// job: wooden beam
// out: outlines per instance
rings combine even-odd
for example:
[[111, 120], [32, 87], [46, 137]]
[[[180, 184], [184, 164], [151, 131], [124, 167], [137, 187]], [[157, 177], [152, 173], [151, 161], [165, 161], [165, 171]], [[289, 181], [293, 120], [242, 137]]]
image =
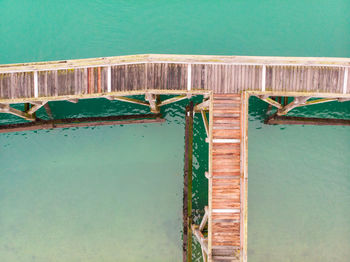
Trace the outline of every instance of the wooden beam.
[[343, 102], [350, 101], [350, 98], [338, 98], [339, 103], [340, 102]]
[[201, 250], [202, 254], [203, 262], [207, 262], [208, 261], [208, 257], [204, 250], [204, 249], [201, 245]]
[[248, 132], [249, 100], [249, 95], [247, 92], [243, 92], [242, 95], [241, 132], [241, 177], [240, 179], [241, 183], [240, 189], [241, 193], [241, 197], [240, 232], [241, 243], [240, 244], [240, 256], [242, 262], [247, 262], [247, 249], [248, 239], [247, 241], [248, 234], [247, 230], [248, 226], [248, 201], [247, 203], [248, 195]]
[[205, 100], [201, 103], [196, 105], [194, 109], [195, 112], [199, 112], [203, 110], [207, 111], [209, 110], [210, 100], [208, 99], [206, 100]]
[[208, 247], [206, 241], [206, 240], [203, 235], [199, 229], [199, 226], [194, 224], [192, 224], [192, 230], [194, 234], [201, 246], [204, 250], [207, 255], [208, 253]]
[[345, 126], [349, 126], [350, 124], [350, 120], [346, 119], [337, 119], [317, 118], [296, 117], [288, 116], [281, 116], [275, 115], [268, 118], [265, 122], [266, 124], [273, 125], [277, 124], [290, 125], [328, 125]]
[[31, 115], [32, 115], [38, 110], [46, 104], [48, 102], [42, 102], [41, 101], [37, 102], [31, 103], [34, 104], [26, 113], [30, 114]]
[[120, 96], [105, 96], [106, 99], [111, 100], [116, 100], [120, 101], [125, 102], [136, 104], [142, 105], [145, 106], [149, 106], [149, 103], [148, 103], [144, 101], [132, 98]]
[[202, 231], [203, 231], [204, 228], [208, 221], [208, 206], [205, 206], [205, 213], [201, 222], [199, 226], [199, 230]]
[[29, 103], [33, 105], [40, 105], [47, 102], [48, 101], [30, 101]]
[[53, 119], [53, 117], [51, 109], [48, 102], [44, 104], [44, 107], [49, 118], [49, 119]]
[[187, 96], [185, 95], [181, 95], [179, 96], [178, 96], [164, 100], [165, 101], [160, 102], [158, 106], [161, 107], [161, 106], [176, 102], [180, 101], [187, 98]]
[[149, 103], [150, 108], [151, 112], [156, 113], [160, 112], [159, 111], [158, 103], [159, 97], [159, 96], [154, 94], [148, 93], [146, 93], [145, 96], [145, 101], [146, 99]]
[[30, 103], [25, 103], [24, 106], [24, 112], [28, 111], [30, 108]]
[[127, 115], [119, 116], [97, 117], [73, 118], [65, 119], [45, 120], [39, 119], [33, 122], [25, 123], [14, 124], [4, 125], [0, 125], [0, 133], [4, 133], [24, 131], [28, 131], [42, 129], [62, 128], [79, 127], [96, 126], [115, 125], [128, 124], [149, 123], [158, 123], [166, 121], [159, 114], [144, 114], [142, 115]]
[[279, 109], [283, 108], [282, 107], [282, 105], [274, 100], [270, 98], [266, 95], [258, 95], [257, 97], [269, 104]]
[[202, 118], [206, 133], [207, 137], [209, 137], [209, 125], [208, 120], [206, 114], [207, 113], [203, 110], [201, 110], [201, 112]]
[[313, 105], [317, 104], [331, 102], [339, 100], [335, 98], [334, 99], [324, 98], [321, 99], [318, 99], [310, 101], [306, 101], [304, 105], [300, 105], [303, 106]]
[[7, 113], [15, 115], [29, 121], [34, 121], [35, 119], [36, 118], [27, 113], [13, 108], [8, 104], [0, 104], [0, 113]]
[[206, 261], [208, 260], [208, 250], [207, 239], [205, 239], [202, 233], [203, 230], [208, 221], [209, 214], [209, 210], [208, 206], [205, 206], [204, 211], [205, 209], [205, 213], [199, 226], [192, 224], [191, 228], [195, 236], [199, 242], [201, 246], [203, 260]]
[[287, 105], [281, 108], [277, 111], [277, 115], [284, 115], [286, 114], [293, 109], [300, 106], [305, 105], [306, 101], [312, 97], [308, 96], [302, 96], [300, 97], [295, 97], [293, 101]]
[[74, 103], [78, 103], [79, 99], [75, 99], [73, 98], [71, 99], [67, 99], [68, 102]]

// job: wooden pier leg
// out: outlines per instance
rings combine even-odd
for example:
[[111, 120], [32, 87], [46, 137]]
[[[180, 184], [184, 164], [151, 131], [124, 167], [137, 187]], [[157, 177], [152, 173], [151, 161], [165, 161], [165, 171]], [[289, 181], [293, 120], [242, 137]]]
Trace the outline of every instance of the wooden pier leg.
[[191, 230], [192, 222], [192, 172], [193, 134], [193, 103], [192, 100], [186, 108], [186, 115], [185, 138], [185, 147], [184, 170], [184, 176], [183, 209], [183, 262], [192, 262], [192, 228]]
[[25, 103], [24, 106], [24, 112], [29, 114], [30, 115], [35, 119], [36, 119], [36, 117], [35, 110], [32, 114], [30, 111], [32, 107], [33, 108], [35, 106], [29, 103]]
[[149, 103], [150, 108], [152, 113], [159, 113], [159, 106], [158, 106], [160, 101], [159, 96], [159, 95], [152, 94], [148, 93], [146, 93], [145, 96], [145, 98]]
[[[31, 114], [34, 119], [37, 120], [36, 113], [36, 111], [35, 111]], [[30, 111], [35, 108], [35, 105], [33, 104], [31, 104], [30, 108], [28, 112], [29, 114], [30, 112], [29, 111]]]
[[278, 103], [281, 104], [282, 104], [282, 97], [280, 95], [278, 98]]
[[24, 112], [25, 112], [29, 111], [30, 107], [30, 104], [29, 103], [25, 103], [24, 106]]

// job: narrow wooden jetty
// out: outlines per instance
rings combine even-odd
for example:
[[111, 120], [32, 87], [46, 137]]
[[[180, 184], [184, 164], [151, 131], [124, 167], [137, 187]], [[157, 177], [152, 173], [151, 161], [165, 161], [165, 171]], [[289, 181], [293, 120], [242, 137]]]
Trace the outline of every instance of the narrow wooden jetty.
[[[246, 254], [246, 246], [247, 198], [245, 193], [247, 184], [245, 151], [247, 131], [246, 128], [246, 112], [247, 96], [240, 94], [213, 94], [210, 106], [210, 121], [208, 133], [209, 151], [209, 171], [205, 174], [209, 181], [209, 201], [208, 206], [205, 210], [205, 214], [200, 226], [193, 226], [194, 233], [201, 244], [205, 260], [214, 261], [242, 261]], [[206, 239], [204, 236], [205, 223], [208, 223], [208, 233]]]
[[209, 190], [211, 191], [211, 200], [208, 207], [211, 211], [211, 218], [209, 221], [211, 229], [211, 244], [213, 260], [235, 260], [239, 261], [240, 241], [240, 216], [241, 212], [240, 193], [240, 173], [241, 147], [240, 143], [241, 139], [241, 95], [237, 94], [226, 95], [214, 94], [213, 107], [213, 129], [211, 157], [212, 159], [212, 172], [210, 177], [211, 181]]

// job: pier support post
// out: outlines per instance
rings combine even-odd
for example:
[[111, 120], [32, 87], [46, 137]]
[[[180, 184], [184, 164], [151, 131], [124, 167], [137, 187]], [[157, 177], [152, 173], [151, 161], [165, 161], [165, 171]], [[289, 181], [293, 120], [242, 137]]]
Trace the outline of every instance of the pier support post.
[[279, 115], [279, 116], [287, 114], [290, 111], [296, 107], [298, 107], [302, 105], [305, 105], [306, 101], [312, 97], [309, 96], [306, 96], [302, 97], [295, 97], [295, 99], [290, 103], [281, 108], [277, 111], [277, 115]]
[[152, 94], [148, 93], [146, 93], [145, 96], [145, 98], [149, 103], [150, 108], [152, 113], [159, 113], [159, 105], [158, 107], [159, 101], [159, 95]]

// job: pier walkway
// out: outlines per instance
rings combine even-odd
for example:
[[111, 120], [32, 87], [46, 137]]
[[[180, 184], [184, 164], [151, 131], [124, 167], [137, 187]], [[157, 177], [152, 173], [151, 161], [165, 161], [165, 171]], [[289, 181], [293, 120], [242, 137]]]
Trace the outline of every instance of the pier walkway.
[[211, 219], [209, 219], [211, 230], [211, 244], [213, 260], [220, 259], [237, 259], [239, 262], [241, 209], [240, 186], [241, 168], [240, 164], [241, 156], [241, 95], [214, 95], [213, 106], [213, 121], [212, 152], [211, 156], [212, 160], [212, 173], [210, 177], [211, 196], [211, 200], [209, 204], [209, 210], [211, 210]]
[[[204, 217], [199, 227], [193, 227], [194, 234], [202, 245], [202, 249], [203, 257], [209, 257], [214, 261], [238, 261], [244, 257], [246, 228], [247, 217], [246, 208], [247, 203], [245, 194], [246, 190], [247, 179], [245, 169], [246, 160], [244, 155], [246, 136], [246, 99], [245, 95], [239, 94], [213, 94], [212, 101], [210, 106], [211, 116], [209, 136], [207, 140], [209, 143], [209, 172], [205, 173], [209, 181], [209, 202], [206, 208]], [[204, 237], [204, 231], [206, 223], [208, 223], [207, 237]]]

